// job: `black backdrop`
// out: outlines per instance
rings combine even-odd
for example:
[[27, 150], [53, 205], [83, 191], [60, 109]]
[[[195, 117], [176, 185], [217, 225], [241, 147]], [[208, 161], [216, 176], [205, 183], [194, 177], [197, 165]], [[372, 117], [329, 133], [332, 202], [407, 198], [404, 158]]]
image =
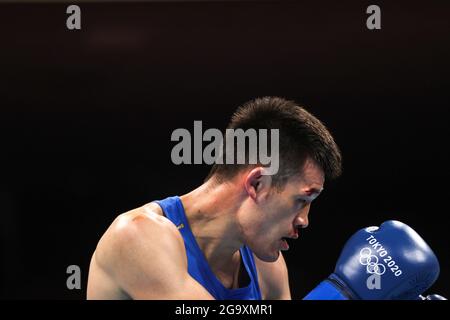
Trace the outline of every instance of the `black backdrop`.
[[[1, 298], [80, 299], [85, 298], [88, 263], [99, 237], [117, 215], [152, 200], [187, 192], [200, 184], [209, 170], [205, 165], [176, 166], [171, 163], [171, 132], [177, 128], [193, 129], [193, 120], [202, 120], [204, 127], [224, 128], [231, 114], [238, 105], [256, 96], [277, 95], [296, 100], [304, 105], [331, 129], [344, 154], [344, 174], [338, 181], [326, 185], [326, 191], [312, 207], [309, 227], [286, 255], [293, 296], [300, 299], [331, 271], [345, 240], [359, 228], [395, 219], [408, 223], [425, 238], [440, 259], [441, 275], [431, 291], [450, 296], [449, 243], [448, 237], [449, 121], [448, 78], [450, 49], [447, 7], [441, 2], [423, 2], [416, 4], [406, 1], [382, 4], [382, 30], [370, 31], [365, 26], [367, 1], [348, 3], [316, 1], [315, 4], [259, 2], [114, 3], [82, 4], [82, 31], [70, 31], [65, 28], [66, 4], [0, 4], [0, 126]], [[72, 264], [80, 265], [83, 277], [82, 290], [66, 289], [66, 267]]]

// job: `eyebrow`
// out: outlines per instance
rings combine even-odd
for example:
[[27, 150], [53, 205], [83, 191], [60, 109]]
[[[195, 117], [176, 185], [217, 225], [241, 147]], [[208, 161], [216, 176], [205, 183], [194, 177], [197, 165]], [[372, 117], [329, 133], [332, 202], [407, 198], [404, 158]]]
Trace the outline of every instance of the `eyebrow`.
[[323, 190], [324, 188], [319, 189], [315, 188], [308, 188], [308, 189], [304, 191], [308, 196], [309, 196], [313, 194], [320, 194]]

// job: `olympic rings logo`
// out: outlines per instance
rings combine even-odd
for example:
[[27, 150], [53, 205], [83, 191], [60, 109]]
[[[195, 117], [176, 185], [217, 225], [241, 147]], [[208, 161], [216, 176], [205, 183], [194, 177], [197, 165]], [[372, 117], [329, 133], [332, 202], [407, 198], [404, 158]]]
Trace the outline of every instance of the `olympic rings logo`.
[[370, 248], [366, 247], [360, 250], [360, 256], [359, 260], [360, 264], [366, 266], [366, 269], [368, 273], [372, 274], [376, 274], [380, 276], [384, 274], [386, 272], [386, 268], [383, 263], [378, 263], [379, 261], [378, 257], [376, 255], [372, 255], [372, 251]]

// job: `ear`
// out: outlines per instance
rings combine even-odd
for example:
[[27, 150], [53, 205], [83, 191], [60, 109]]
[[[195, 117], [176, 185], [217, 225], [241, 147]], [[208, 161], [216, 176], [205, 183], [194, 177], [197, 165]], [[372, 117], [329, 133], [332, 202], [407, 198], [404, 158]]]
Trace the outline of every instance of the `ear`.
[[256, 167], [247, 173], [244, 179], [244, 185], [247, 193], [252, 199], [256, 201], [260, 199], [269, 193], [271, 187], [272, 181], [272, 175], [264, 175], [265, 171], [265, 167]]

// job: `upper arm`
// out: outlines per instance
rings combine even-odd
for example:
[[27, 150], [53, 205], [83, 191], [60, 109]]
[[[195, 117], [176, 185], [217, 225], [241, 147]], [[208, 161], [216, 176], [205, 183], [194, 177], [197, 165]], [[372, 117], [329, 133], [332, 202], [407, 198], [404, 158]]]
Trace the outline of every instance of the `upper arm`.
[[142, 211], [121, 215], [114, 222], [99, 242], [95, 255], [97, 265], [101, 267], [127, 295], [134, 299], [212, 299], [211, 295], [196, 281], [187, 272], [187, 260], [183, 241], [176, 227], [167, 219], [157, 215]]
[[258, 274], [258, 279], [263, 299], [268, 300], [290, 300], [291, 296], [289, 284], [288, 272], [287, 267], [285, 261], [281, 252], [280, 253], [279, 258], [274, 262], [265, 262], [261, 260], [254, 255], [255, 263], [257, 268]]

